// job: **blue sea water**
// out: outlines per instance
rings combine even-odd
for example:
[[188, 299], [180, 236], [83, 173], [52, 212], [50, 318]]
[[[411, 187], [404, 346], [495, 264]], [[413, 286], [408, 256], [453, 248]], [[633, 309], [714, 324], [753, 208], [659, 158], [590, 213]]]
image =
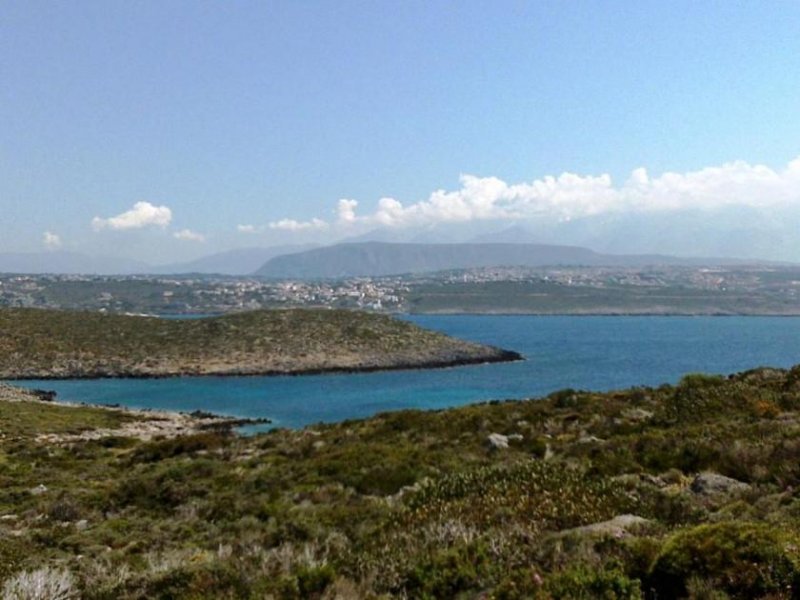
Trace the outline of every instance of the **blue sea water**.
[[412, 316], [406, 318], [424, 327], [439, 330], [455, 336], [518, 351], [527, 358], [521, 362], [439, 369], [290, 377], [220, 377], [52, 381], [23, 381], [20, 385], [56, 390], [61, 401], [119, 404], [133, 407], [189, 411], [197, 409], [244, 417], [269, 417], [276, 426], [293, 427], [369, 416], [379, 412], [408, 408], [435, 409], [494, 399], [537, 397], [565, 387], [596, 390], [675, 382], [689, 372], [730, 373], [763, 365], [787, 367], [800, 362], [800, 318], [760, 317], [587, 317], [553, 316]]

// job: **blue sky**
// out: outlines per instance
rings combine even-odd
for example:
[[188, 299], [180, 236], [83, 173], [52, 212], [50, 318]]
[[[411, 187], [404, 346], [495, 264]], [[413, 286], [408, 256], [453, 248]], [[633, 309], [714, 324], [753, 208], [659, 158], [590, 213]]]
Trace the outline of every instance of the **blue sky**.
[[[375, 226], [414, 226], [484, 219], [517, 220], [546, 213], [561, 220], [636, 209], [656, 203], [659, 211], [718, 206], [730, 201], [773, 210], [762, 196], [774, 194], [782, 204], [800, 202], [799, 165], [788, 166], [800, 153], [800, 3], [794, 2], [287, 2], [28, 2], [0, 3], [0, 202], [7, 233], [0, 240], [0, 251], [30, 251], [49, 248], [116, 253], [158, 262], [231, 247], [336, 238]], [[648, 192], [635, 192], [625, 183], [643, 166]], [[556, 177], [549, 193], [534, 184]], [[576, 182], [557, 178], [564, 172], [582, 178]], [[663, 179], [668, 171], [683, 179]]]

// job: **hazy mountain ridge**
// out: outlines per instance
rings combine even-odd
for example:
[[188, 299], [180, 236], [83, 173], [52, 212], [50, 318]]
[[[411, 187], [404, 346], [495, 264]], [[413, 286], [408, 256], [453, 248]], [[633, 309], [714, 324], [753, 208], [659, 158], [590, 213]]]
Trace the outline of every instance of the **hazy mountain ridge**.
[[257, 247], [239, 248], [203, 256], [191, 261], [158, 265], [154, 265], [131, 259], [109, 256], [98, 256], [68, 251], [53, 251], [22, 253], [0, 253], [0, 273], [43, 274], [120, 275], [145, 274], [163, 275], [172, 274], [215, 274], [236, 276], [250, 274], [271, 258], [280, 255], [315, 248], [314, 244], [286, 245], [267, 247]]
[[601, 254], [584, 247], [526, 243], [483, 243], [427, 244], [365, 242], [340, 244], [272, 258], [254, 273], [259, 276], [275, 278], [329, 278], [363, 276], [381, 276], [412, 273], [421, 273], [457, 269], [503, 266], [633, 266], [666, 265], [731, 264], [746, 262], [728, 259], [683, 258], [657, 254], [625, 255]]
[[0, 272], [7, 273], [46, 274], [130, 274], [146, 272], [150, 268], [146, 263], [130, 259], [106, 256], [92, 256], [76, 252], [62, 251], [49, 251], [47, 252], [15, 253], [0, 253]]
[[276, 256], [304, 251], [314, 248], [316, 244], [305, 244], [301, 245], [286, 245], [267, 247], [257, 247], [239, 248], [204, 256], [191, 261], [151, 267], [149, 272], [160, 274], [178, 274], [193, 273], [235, 275], [248, 275], [255, 271], [267, 261]]

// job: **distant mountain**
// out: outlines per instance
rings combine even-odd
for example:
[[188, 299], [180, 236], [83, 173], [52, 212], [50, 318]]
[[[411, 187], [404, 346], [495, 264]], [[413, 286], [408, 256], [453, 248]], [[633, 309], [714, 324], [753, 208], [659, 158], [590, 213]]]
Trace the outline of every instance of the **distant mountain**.
[[265, 262], [276, 256], [308, 250], [317, 246], [313, 244], [304, 245], [289, 245], [269, 247], [255, 247], [235, 249], [206, 256], [191, 261], [157, 266], [149, 269], [149, 273], [164, 274], [178, 274], [189, 273], [235, 275], [247, 275], [252, 273], [262, 266]]
[[490, 243], [456, 244], [402, 244], [370, 242], [366, 243], [346, 243], [275, 257], [266, 262], [255, 274], [260, 276], [272, 278], [332, 278], [358, 276], [379, 276], [412, 273], [422, 273], [454, 269], [502, 266], [628, 266], [701, 264], [728, 264], [740, 262], [735, 260], [682, 258], [659, 255], [622, 255], [600, 254], [584, 247], [535, 244]]
[[101, 275], [142, 273], [147, 271], [150, 267], [145, 263], [128, 259], [104, 256], [92, 256], [66, 251], [50, 251], [31, 253], [0, 253], [0, 273], [48, 274], [94, 274]]

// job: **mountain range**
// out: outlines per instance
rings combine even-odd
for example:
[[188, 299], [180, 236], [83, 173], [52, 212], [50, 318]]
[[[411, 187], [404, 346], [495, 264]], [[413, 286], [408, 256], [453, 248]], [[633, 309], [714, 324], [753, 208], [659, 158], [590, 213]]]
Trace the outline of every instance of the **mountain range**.
[[175, 274], [212, 274], [242, 276], [251, 274], [271, 258], [279, 255], [306, 250], [316, 246], [308, 244], [265, 247], [256, 247], [236, 249], [204, 256], [192, 261], [155, 266], [139, 261], [109, 256], [92, 256], [80, 253], [64, 251], [53, 251], [30, 253], [0, 253], [0, 273], [52, 274], [115, 275], [150, 274], [158, 275]]
[[[533, 228], [533, 223], [515, 224], [494, 230], [472, 223], [411, 229], [379, 228], [328, 246], [313, 244], [239, 248], [207, 255], [191, 261], [154, 265], [135, 260], [62, 251], [31, 253], [0, 253], [0, 273], [129, 275], [134, 274], [189, 274], [243, 276], [255, 274], [271, 278], [319, 278], [416, 273], [473, 267], [571, 265], [600, 266], [767, 264], [754, 256], [789, 261], [800, 254], [792, 245], [795, 235], [775, 235], [775, 224], [765, 222], [752, 215], [751, 228], [737, 227], [743, 214], [717, 213], [711, 222], [720, 225], [719, 231], [709, 227], [707, 215], [698, 214], [673, 217], [659, 226], [653, 221], [627, 217], [599, 220], [578, 220]], [[741, 259], [721, 258], [679, 258], [671, 254], [678, 247], [682, 256], [733, 256], [744, 240], [748, 248], [756, 248]], [[791, 219], [782, 225], [788, 229], [794, 226]], [[648, 252], [636, 252], [640, 248], [648, 248]]]
[[740, 261], [733, 259], [682, 258], [664, 255], [626, 255], [602, 254], [583, 247], [525, 243], [491, 243], [423, 244], [374, 242], [345, 243], [273, 257], [254, 273], [265, 278], [296, 278], [305, 279], [412, 274], [457, 269], [502, 266], [540, 267], [545, 266], [603, 266], [636, 267], [663, 265], [739, 264], [752, 261]]

